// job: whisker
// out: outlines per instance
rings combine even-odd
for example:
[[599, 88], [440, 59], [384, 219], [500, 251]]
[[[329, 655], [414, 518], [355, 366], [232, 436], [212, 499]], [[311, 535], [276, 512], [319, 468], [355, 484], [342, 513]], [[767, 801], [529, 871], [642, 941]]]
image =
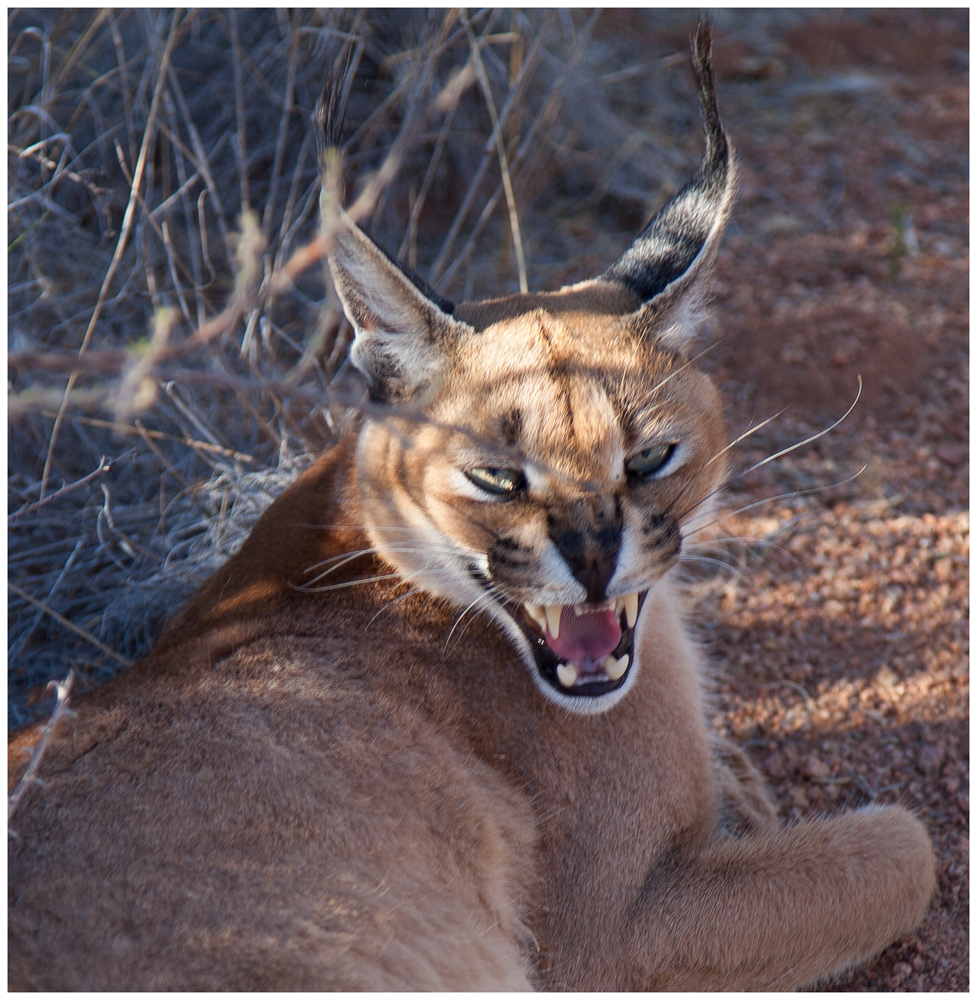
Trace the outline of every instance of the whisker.
[[854, 409], [858, 402], [862, 393], [863, 384], [861, 375], [858, 375], [858, 392], [855, 399], [846, 412], [834, 422], [819, 432], [805, 439], [766, 458], [740, 473], [729, 482], [734, 482], [743, 477], [769, 463], [821, 438], [839, 426], [850, 414]]
[[[802, 568], [806, 568], [801, 560], [784, 546], [768, 537], [764, 537], [730, 534], [723, 537], [714, 539], [710, 542], [691, 542], [688, 548], [695, 548], [701, 546], [714, 545], [718, 547], [727, 542], [742, 542], [748, 551], [763, 560], [760, 550], [768, 548], [776, 550], [778, 554], [787, 558]], [[781, 529], [774, 533], [779, 534]], [[750, 546], [751, 542], [756, 544]]]
[[708, 466], [748, 437], [765, 427], [784, 413], [788, 409], [785, 407], [780, 410], [757, 425], [749, 427], [746, 431], [718, 452], [704, 464]]
[[369, 629], [380, 615], [419, 591], [416, 585], [411, 585], [407, 592], [399, 596], [388, 601], [370, 620], [365, 628]]
[[399, 578], [399, 573], [386, 574], [319, 587], [312, 587], [308, 585], [304, 585], [288, 584], [292, 589], [304, 593], [319, 593], [378, 582], [385, 580]]
[[[447, 643], [455, 629], [461, 622], [464, 617], [473, 607], [482, 602], [489, 603], [489, 599], [494, 597], [502, 607], [514, 603], [497, 589], [494, 584], [490, 584], [489, 589], [465, 609], [461, 614], [453, 627], [446, 641], [445, 648], [447, 651]], [[456, 642], [456, 646], [461, 640], [465, 632], [478, 615], [473, 615], [461, 631]]]
[[[351, 553], [341, 553], [321, 562], [312, 565], [302, 572], [306, 573], [332, 562], [337, 563], [307, 582], [314, 583], [341, 568], [348, 563], [367, 554], [382, 554], [376, 546]], [[451, 546], [446, 544], [442, 546], [428, 545], [422, 548], [411, 545], [397, 544], [385, 546], [387, 550], [392, 552], [419, 553], [430, 555], [432, 551], [442, 554], [451, 554], [455, 551]]]
[[[731, 484], [743, 478], [750, 473], [769, 463], [821, 438], [839, 426], [851, 413], [859, 401], [863, 386], [862, 377], [858, 375], [858, 391], [855, 399], [843, 415], [823, 430], [800, 441], [768, 457], [739, 473], [707, 494], [678, 516], [678, 520], [682, 522], [698, 506], [706, 502], [724, 490]], [[716, 519], [708, 524], [691, 529], [693, 533], [703, 530], [712, 524], [716, 523]], [[680, 493], [673, 503], [677, 503], [692, 484], [691, 481]], [[785, 411], [781, 410], [755, 429], [764, 426]], [[844, 483], [838, 483], [830, 487], [818, 488], [823, 489], [833, 488]], [[792, 495], [805, 495], [807, 491]], [[743, 438], [744, 434], [734, 444]], [[718, 457], [721, 452], [712, 458]], [[782, 497], [769, 499], [781, 499]], [[754, 432], [750, 430], [747, 434]]]
[[[700, 542], [684, 547], [681, 558], [685, 558], [686, 555], [693, 558], [699, 558], [698, 553], [702, 552], [728, 556], [729, 560], [737, 560], [742, 558], [743, 550], [737, 551], [731, 546], [727, 547], [720, 544], [715, 544], [708, 542]], [[731, 542], [740, 540], [731, 538], [723, 540]], [[744, 549], [752, 551], [749, 547], [744, 545]]]
[[[748, 544], [746, 538], [732, 537], [721, 541], [742, 543], [741, 551], [733, 551], [722, 546], [708, 543], [695, 543], [683, 553], [680, 562], [685, 560], [687, 555], [689, 560], [710, 560], [726, 566], [730, 569], [736, 569], [743, 576], [747, 571], [749, 562], [756, 560], [764, 567], [771, 566], [770, 560], [764, 555], [763, 549], [768, 548], [774, 549], [780, 555], [786, 555], [801, 568], [805, 568], [803, 563], [795, 556], [778, 544], [761, 539], [754, 539], [758, 544], [754, 546]], [[716, 556], [700, 555], [697, 549], [706, 552], [714, 552]], [[721, 558], [724, 554], [729, 557], [725, 561]]]
[[689, 359], [660, 381], [651, 389], [649, 395], [656, 392], [669, 381], [678, 375], [712, 350], [724, 343], [727, 337], [721, 337], [716, 340], [707, 346], [697, 354]]
[[371, 547], [351, 552], [346, 552], [335, 555], [309, 566], [303, 570], [303, 575], [341, 559], [337, 566], [333, 566], [330, 572], [361, 556], [375, 552], [375, 547]]
[[681, 560], [682, 563], [691, 562], [702, 563], [719, 567], [728, 570], [734, 571], [738, 568], [732, 563], [718, 558], [703, 555], [693, 554], [685, 554]]
[[448, 634], [445, 640], [445, 650], [447, 650], [451, 637], [456, 629], [462, 621], [467, 613], [478, 604], [489, 597], [488, 593], [481, 594], [464, 609], [456, 619], [454, 624]]
[[[701, 556], [694, 556], [689, 559], [695, 562], [716, 566], [727, 573], [728, 577], [723, 581], [725, 585], [736, 582], [737, 583], [745, 577], [746, 573], [744, 569], [718, 559]], [[680, 569], [689, 569], [684, 562], [680, 564]]]
[[726, 512], [712, 521], [698, 528], [694, 529], [695, 533], [702, 531], [725, 518], [736, 515], [774, 501], [815, 494], [838, 488], [852, 482], [866, 470], [866, 464], [853, 475], [842, 481], [825, 486], [789, 492], [765, 498], [746, 505], [730, 512]]

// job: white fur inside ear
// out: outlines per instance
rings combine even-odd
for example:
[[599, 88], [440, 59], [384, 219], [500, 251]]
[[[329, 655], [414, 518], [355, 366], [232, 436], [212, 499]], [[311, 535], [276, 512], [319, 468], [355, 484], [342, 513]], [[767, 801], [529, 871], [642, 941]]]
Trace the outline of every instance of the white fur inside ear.
[[350, 350], [350, 360], [357, 369], [372, 380], [392, 362], [400, 379], [405, 380], [416, 386], [431, 382], [439, 369], [438, 358], [430, 345], [397, 331], [377, 328], [366, 333], [357, 327], [355, 339]]
[[445, 335], [471, 328], [454, 320], [414, 285], [412, 281], [357, 227], [345, 218], [346, 224], [335, 233], [329, 256], [329, 263], [337, 293], [356, 334], [350, 354], [352, 362], [375, 386], [395, 380], [399, 391], [408, 391], [431, 382], [438, 370], [441, 359], [441, 343]]
[[[707, 313], [703, 306], [703, 296], [698, 288], [692, 287], [685, 294], [681, 301], [677, 303], [670, 313], [668, 324], [656, 333], [655, 338], [664, 348], [686, 355], [700, 333], [700, 326]], [[653, 309], [654, 305], [650, 304], [642, 308]]]

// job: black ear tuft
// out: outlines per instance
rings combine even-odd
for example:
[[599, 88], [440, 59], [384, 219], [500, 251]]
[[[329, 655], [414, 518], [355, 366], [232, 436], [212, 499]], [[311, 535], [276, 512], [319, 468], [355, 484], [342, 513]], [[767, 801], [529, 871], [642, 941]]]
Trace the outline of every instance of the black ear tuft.
[[320, 162], [328, 149], [343, 149], [346, 139], [346, 112], [350, 86], [352, 82], [351, 73], [354, 51], [348, 40], [343, 48], [331, 62], [326, 72], [320, 97], [316, 105], [313, 120]]
[[[316, 105], [313, 121], [320, 162], [325, 167], [328, 150], [342, 151], [348, 138], [346, 134], [346, 113], [353, 74], [355, 48], [348, 38], [342, 49], [331, 62], [325, 76], [321, 95]], [[455, 304], [437, 293], [423, 278], [391, 255], [381, 245], [374, 243], [375, 248], [412, 283], [417, 290], [448, 316], [454, 314]]]
[[719, 236], [728, 216], [734, 188], [734, 174], [731, 149], [718, 113], [711, 58], [711, 28], [706, 22], [697, 27], [692, 46], [692, 62], [699, 90], [706, 140], [706, 155], [690, 180], [656, 215], [625, 252], [602, 276], [606, 280], [621, 283], [636, 295], [640, 302], [646, 303], [669, 290], [676, 291], [687, 286]]

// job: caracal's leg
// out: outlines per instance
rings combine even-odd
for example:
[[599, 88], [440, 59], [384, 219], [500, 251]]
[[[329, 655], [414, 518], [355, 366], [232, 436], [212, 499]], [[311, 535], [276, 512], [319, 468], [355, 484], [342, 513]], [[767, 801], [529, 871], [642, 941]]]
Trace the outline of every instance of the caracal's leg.
[[935, 861], [930, 841], [921, 823], [902, 807], [871, 807], [842, 816], [802, 822], [783, 829], [716, 841], [697, 855], [678, 857], [649, 878], [646, 894], [629, 922], [635, 979], [629, 988], [683, 990], [787, 990], [809, 984], [861, 962], [910, 931], [922, 920], [935, 887]]
[[720, 737], [714, 737], [712, 751], [715, 773], [719, 821], [718, 825], [721, 836], [741, 836], [775, 830], [779, 825], [776, 809], [770, 798], [763, 778], [744, 753], [732, 743]]

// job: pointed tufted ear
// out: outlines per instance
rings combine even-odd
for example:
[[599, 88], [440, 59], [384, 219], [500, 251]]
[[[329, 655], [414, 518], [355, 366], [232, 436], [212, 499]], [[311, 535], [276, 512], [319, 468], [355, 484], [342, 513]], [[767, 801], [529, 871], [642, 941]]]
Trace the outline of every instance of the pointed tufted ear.
[[435, 379], [445, 354], [461, 336], [474, 332], [470, 326], [452, 318], [453, 303], [440, 297], [421, 279], [408, 271], [389, 256], [356, 226], [345, 212], [340, 212], [328, 257], [336, 291], [355, 332], [351, 353], [352, 363], [367, 377], [371, 399], [378, 402], [405, 401], [424, 391]]
[[656, 328], [658, 338], [672, 348], [683, 352], [694, 334], [692, 318], [698, 297], [694, 288], [697, 279], [710, 263], [730, 212], [735, 188], [735, 172], [731, 148], [719, 117], [715, 93], [711, 54], [711, 27], [700, 23], [693, 40], [692, 50], [693, 66], [698, 86], [705, 128], [706, 148], [703, 160], [688, 183], [659, 211], [623, 254], [601, 277], [625, 286], [642, 304], [635, 315], [636, 324]]

